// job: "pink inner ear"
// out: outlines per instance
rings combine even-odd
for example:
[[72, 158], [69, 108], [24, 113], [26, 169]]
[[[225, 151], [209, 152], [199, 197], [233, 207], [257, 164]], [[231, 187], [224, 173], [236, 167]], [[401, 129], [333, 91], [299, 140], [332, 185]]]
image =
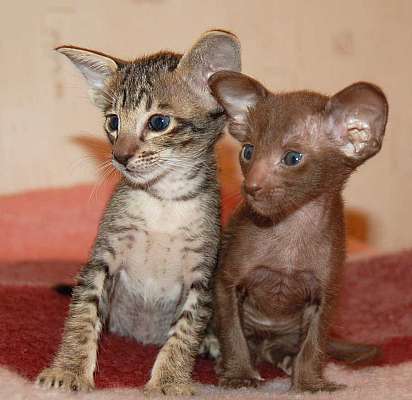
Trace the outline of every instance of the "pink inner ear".
[[209, 80], [209, 84], [213, 95], [218, 99], [219, 103], [223, 106], [230, 117], [237, 122], [241, 123], [245, 121], [250, 108], [254, 107], [260, 98], [266, 95], [266, 90], [262, 85], [252, 78], [240, 73], [225, 71], [221, 71], [213, 75]]
[[387, 118], [388, 107], [386, 99], [382, 91], [377, 87], [369, 83], [361, 82], [352, 85], [344, 89], [332, 97], [327, 104], [326, 111], [329, 114], [332, 121], [334, 133], [337, 138], [342, 144], [342, 150], [347, 156], [365, 160], [378, 152], [384, 135]]

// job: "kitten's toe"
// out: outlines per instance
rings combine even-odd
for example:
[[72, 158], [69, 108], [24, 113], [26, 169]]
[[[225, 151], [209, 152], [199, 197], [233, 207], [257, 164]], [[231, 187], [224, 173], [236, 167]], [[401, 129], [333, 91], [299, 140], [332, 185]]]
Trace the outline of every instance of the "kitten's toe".
[[329, 392], [333, 392], [344, 389], [348, 386], [343, 384], [339, 384], [325, 380], [315, 380], [317, 381], [294, 383], [292, 390], [295, 392], [313, 392], [311, 393], [322, 391]]
[[48, 389], [52, 388], [57, 389], [68, 391], [89, 391], [93, 389], [93, 383], [88, 382], [88, 380], [76, 374], [71, 371], [60, 368], [49, 368], [42, 371], [39, 375], [36, 380], [36, 385], [43, 388]]
[[223, 387], [228, 388], [237, 389], [243, 387], [253, 387], [255, 388], [259, 386], [263, 381], [263, 379], [252, 376], [244, 375], [246, 376], [241, 376], [221, 377], [219, 380], [219, 385]]
[[293, 370], [293, 357], [289, 356], [285, 356], [280, 363], [279, 361], [276, 366], [289, 376], [292, 376]]
[[159, 384], [148, 382], [144, 389], [144, 394], [147, 396], [156, 396], [160, 395], [173, 396], [191, 396], [195, 394], [195, 390], [191, 384], [175, 383], [164, 384], [158, 383]]
[[330, 382], [326, 381], [328, 382], [324, 382], [323, 387], [322, 385], [320, 391], [333, 392], [338, 391], [347, 388], [347, 385], [343, 384], [333, 383], [335, 382]]
[[220, 351], [220, 346], [217, 338], [214, 334], [208, 333], [203, 340], [200, 348], [199, 353], [202, 358], [210, 358], [215, 360], [219, 358], [221, 354]]

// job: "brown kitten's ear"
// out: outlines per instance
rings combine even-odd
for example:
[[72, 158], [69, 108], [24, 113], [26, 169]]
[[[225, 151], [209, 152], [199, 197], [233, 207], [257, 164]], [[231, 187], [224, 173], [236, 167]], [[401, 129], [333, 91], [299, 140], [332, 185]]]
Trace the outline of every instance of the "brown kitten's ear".
[[211, 75], [218, 71], [224, 70], [241, 71], [241, 64], [240, 43], [238, 39], [235, 35], [228, 32], [217, 30], [205, 32], [188, 52], [184, 54], [178, 66], [178, 70], [182, 70], [188, 78], [191, 85], [199, 94], [208, 95], [209, 100], [213, 101], [208, 91], [207, 81]]
[[97, 106], [101, 106], [101, 95], [104, 90], [107, 79], [113, 75], [118, 69], [118, 63], [112, 58], [106, 55], [92, 51], [80, 48], [69, 46], [62, 46], [55, 49], [60, 53], [63, 54], [70, 59], [74, 65], [78, 68], [85, 78], [90, 88], [90, 96], [92, 100]]
[[212, 94], [223, 107], [230, 118], [229, 131], [238, 141], [243, 141], [246, 135], [247, 122], [247, 118], [249, 110], [255, 107], [256, 103], [261, 99], [267, 96], [267, 90], [257, 81], [252, 78], [238, 72], [223, 71], [213, 74], [208, 82]]
[[345, 155], [356, 162], [356, 166], [360, 164], [377, 153], [381, 147], [387, 121], [388, 113], [388, 104], [385, 96], [381, 89], [374, 85], [364, 82], [360, 82], [351, 85], [331, 97], [326, 106], [326, 113], [328, 125], [333, 135], [338, 142]]

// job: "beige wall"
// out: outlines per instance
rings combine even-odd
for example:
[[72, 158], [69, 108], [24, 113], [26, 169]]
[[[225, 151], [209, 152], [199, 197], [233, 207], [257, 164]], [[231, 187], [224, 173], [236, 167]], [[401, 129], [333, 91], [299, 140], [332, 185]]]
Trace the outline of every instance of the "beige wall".
[[237, 0], [215, 1], [143, 0], [103, 1], [2, 1], [0, 32], [0, 193], [9, 193], [40, 187], [70, 185], [95, 179], [95, 164], [85, 158], [85, 149], [78, 144], [86, 133], [97, 139], [103, 137], [99, 113], [88, 102], [85, 85], [75, 70], [60, 56], [51, 51], [54, 46], [69, 43], [97, 49], [125, 58], [137, 56], [163, 48], [185, 50], [201, 32], [214, 27], [229, 29], [239, 35], [243, 46], [244, 71], [262, 80], [267, 86], [279, 90], [306, 88], [332, 93], [357, 80], [369, 80], [383, 86], [390, 103], [390, 119], [383, 151], [360, 170], [346, 188], [347, 205], [368, 218], [371, 244], [384, 249], [395, 249], [412, 245], [410, 227], [412, 220], [409, 208], [412, 203], [412, 110], [412, 67], [412, 1], [348, 1], [243, 1]]

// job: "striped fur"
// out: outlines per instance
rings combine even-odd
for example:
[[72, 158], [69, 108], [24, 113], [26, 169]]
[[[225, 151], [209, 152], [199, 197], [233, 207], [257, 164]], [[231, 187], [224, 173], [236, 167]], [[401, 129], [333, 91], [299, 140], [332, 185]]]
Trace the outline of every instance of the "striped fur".
[[[229, 53], [226, 68], [238, 70], [240, 66], [238, 42], [234, 35], [216, 31], [205, 34], [185, 56], [162, 52], [130, 62], [123, 62], [97, 53], [69, 47], [59, 49], [77, 65], [91, 86], [93, 100], [106, 115], [119, 115], [120, 127], [116, 133], [110, 132], [109, 138], [113, 145], [113, 153], [134, 150], [132, 155], [124, 166], [114, 159], [113, 164], [124, 176], [106, 208], [89, 262], [80, 274], [74, 291], [61, 345], [51, 366], [39, 375], [37, 382], [44, 387], [59, 387], [70, 390], [87, 390], [93, 388], [99, 337], [104, 325], [112, 332], [134, 338], [140, 342], [156, 344], [162, 346], [145, 389], [147, 393], [192, 394], [191, 374], [211, 313], [211, 279], [217, 260], [220, 232], [220, 199], [217, 181], [214, 146], [225, 124], [225, 115], [206, 89], [211, 64], [225, 67], [224, 60], [207, 60], [215, 54]], [[153, 132], [148, 129], [147, 119], [156, 114], [171, 115], [171, 124], [163, 133]]]

